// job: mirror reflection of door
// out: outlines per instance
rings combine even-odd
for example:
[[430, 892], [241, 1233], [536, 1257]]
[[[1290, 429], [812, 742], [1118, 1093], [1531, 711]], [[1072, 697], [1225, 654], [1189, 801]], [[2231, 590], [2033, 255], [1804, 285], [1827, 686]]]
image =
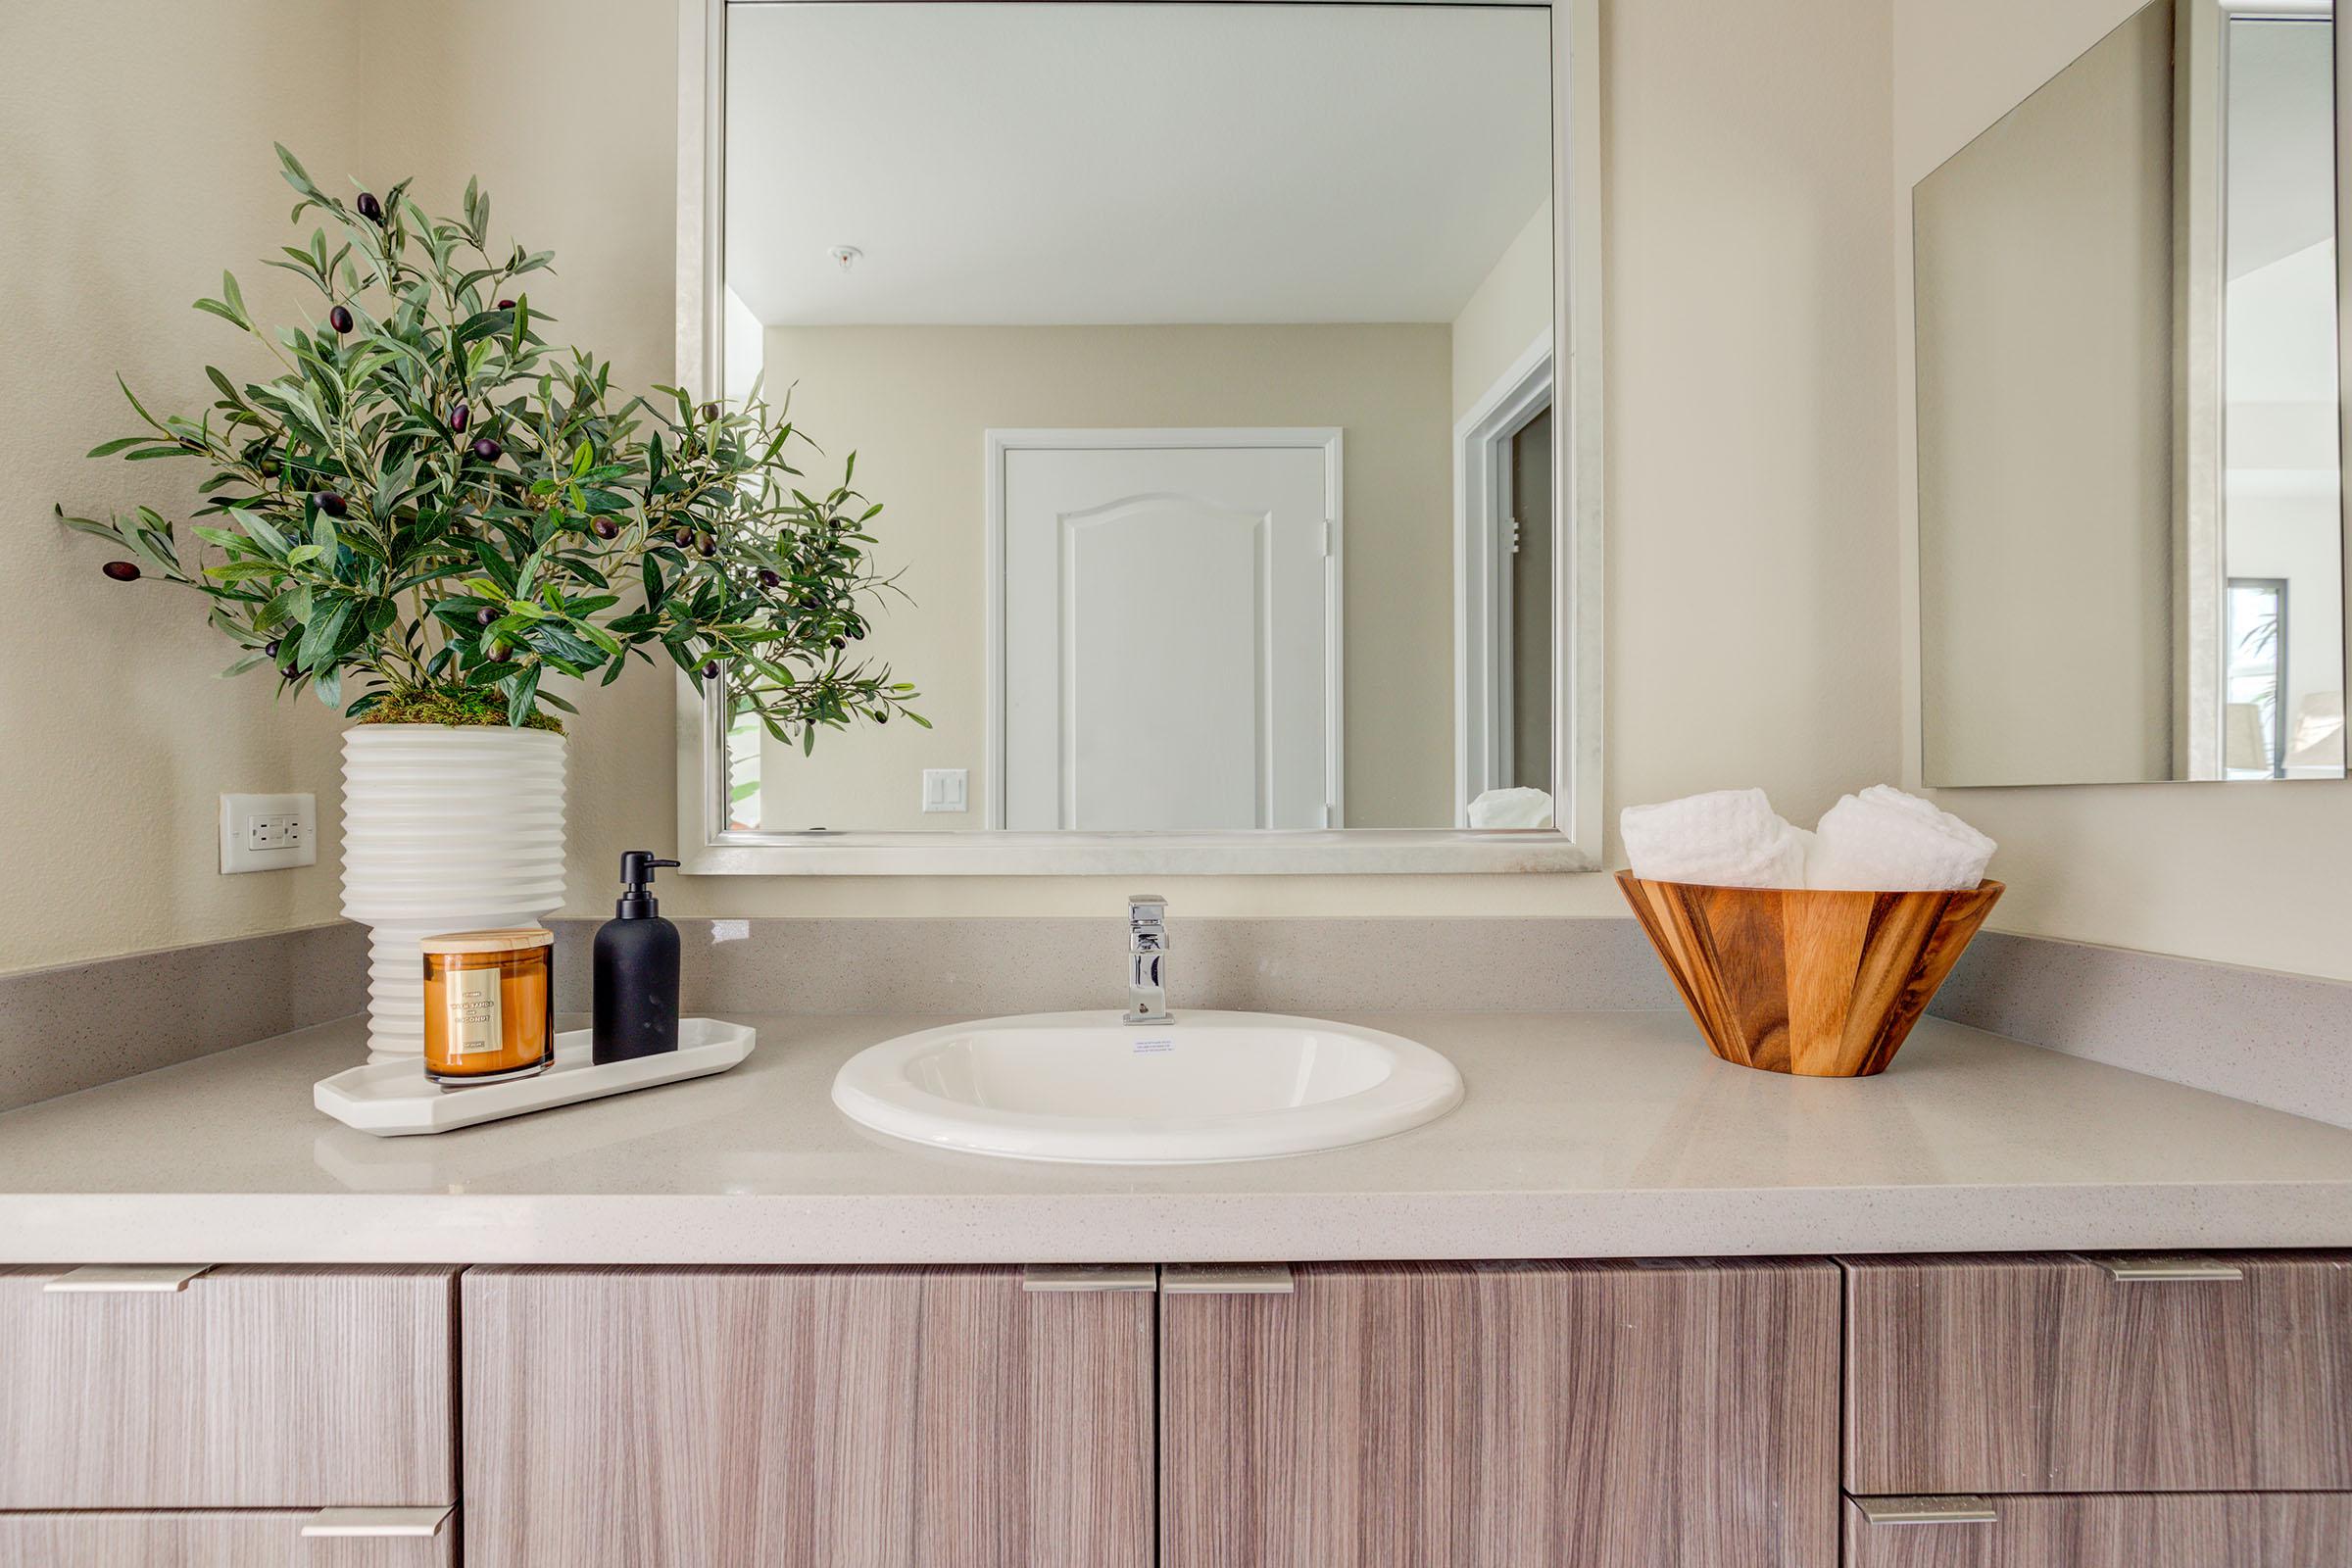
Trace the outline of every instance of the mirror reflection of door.
[[992, 617], [1000, 755], [986, 792], [1009, 829], [1116, 831], [1316, 828], [1340, 825], [1338, 499], [1339, 432], [1111, 431], [994, 433], [990, 450], [1001, 453], [1002, 612]]
[[1552, 788], [1552, 693], [1553, 634], [1550, 586], [1552, 571], [1552, 417], [1548, 404], [1513, 435], [1511, 452], [1510, 657], [1508, 677], [1511, 747], [1509, 776], [1511, 785], [1549, 792]]

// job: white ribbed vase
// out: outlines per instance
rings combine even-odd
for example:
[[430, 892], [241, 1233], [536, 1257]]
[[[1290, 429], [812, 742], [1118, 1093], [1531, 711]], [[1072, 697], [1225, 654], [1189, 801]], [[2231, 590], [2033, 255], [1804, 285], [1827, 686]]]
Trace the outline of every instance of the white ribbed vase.
[[564, 902], [565, 739], [552, 732], [495, 726], [458, 727], [424, 724], [357, 725], [345, 734], [343, 816], [343, 914], [370, 928], [368, 1042], [370, 1062], [419, 1057], [422, 1050], [422, 964], [418, 939], [432, 934], [534, 924]]

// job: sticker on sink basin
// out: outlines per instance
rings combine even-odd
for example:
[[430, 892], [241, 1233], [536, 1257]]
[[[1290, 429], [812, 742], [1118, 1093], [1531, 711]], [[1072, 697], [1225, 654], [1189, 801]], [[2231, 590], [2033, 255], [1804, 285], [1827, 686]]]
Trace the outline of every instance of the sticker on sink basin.
[[1158, 1037], [1139, 1038], [1134, 1040], [1131, 1047], [1133, 1054], [1163, 1054], [1172, 1053], [1176, 1046], [1175, 1038], [1170, 1037]]

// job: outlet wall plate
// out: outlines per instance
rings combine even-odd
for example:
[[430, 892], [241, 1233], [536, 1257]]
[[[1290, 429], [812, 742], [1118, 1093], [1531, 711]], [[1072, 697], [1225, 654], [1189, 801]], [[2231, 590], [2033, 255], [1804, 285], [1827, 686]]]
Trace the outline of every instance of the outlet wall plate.
[[227, 874], [283, 869], [317, 863], [317, 813], [314, 793], [226, 794], [220, 797], [220, 871]]

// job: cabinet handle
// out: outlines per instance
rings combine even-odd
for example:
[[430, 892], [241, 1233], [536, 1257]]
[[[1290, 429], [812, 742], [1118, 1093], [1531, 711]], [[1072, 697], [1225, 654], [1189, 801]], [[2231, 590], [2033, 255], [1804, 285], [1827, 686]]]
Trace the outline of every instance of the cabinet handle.
[[184, 1290], [190, 1282], [207, 1272], [213, 1265], [143, 1264], [139, 1265], [83, 1265], [44, 1282], [43, 1293], [55, 1294], [176, 1293]]
[[1150, 1292], [1157, 1290], [1157, 1270], [1153, 1265], [1070, 1264], [1030, 1264], [1023, 1268], [1022, 1291], [1029, 1293]]
[[1997, 1522], [1997, 1511], [1990, 1498], [1975, 1495], [1856, 1497], [1851, 1499], [1870, 1525], [1984, 1524]]
[[300, 1535], [305, 1538], [431, 1538], [437, 1536], [454, 1511], [454, 1505], [411, 1507], [348, 1507], [320, 1509], [301, 1526]]
[[2089, 1259], [2103, 1268], [2116, 1282], [2225, 1282], [2241, 1280], [2244, 1274], [2238, 1266], [2216, 1258], [2199, 1256], [2096, 1256]]
[[1288, 1264], [1211, 1264], [1190, 1263], [1164, 1265], [1161, 1271], [1161, 1289], [1164, 1294], [1238, 1295], [1293, 1295], [1295, 1282]]

